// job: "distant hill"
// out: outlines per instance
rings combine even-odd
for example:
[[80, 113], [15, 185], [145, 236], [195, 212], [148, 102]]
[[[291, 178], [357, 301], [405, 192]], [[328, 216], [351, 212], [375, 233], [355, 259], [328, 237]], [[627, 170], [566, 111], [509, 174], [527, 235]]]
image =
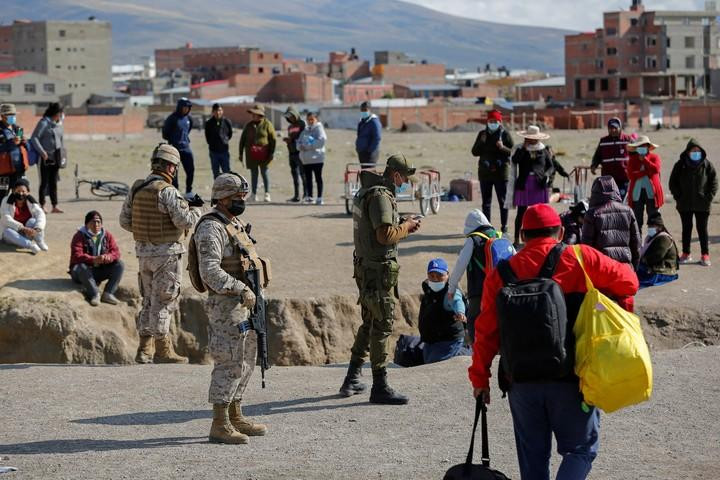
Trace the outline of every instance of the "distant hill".
[[144, 1], [138, 0], [24, 0], [24, 2], [4, 2], [2, 22], [7, 23], [22, 18], [30, 19], [81, 20], [92, 16], [112, 22], [114, 46], [114, 63], [137, 62], [140, 56], [152, 54], [153, 49], [175, 47], [191, 41], [196, 46], [236, 45], [257, 46], [283, 52], [287, 57], [325, 59], [329, 50], [347, 50], [354, 46], [362, 58], [372, 60], [374, 50], [400, 50], [432, 62], [442, 62], [451, 67], [473, 68], [488, 63], [516, 68], [528, 68], [559, 73], [563, 71], [563, 35], [570, 32], [564, 30], [500, 24], [456, 17], [397, 0], [318, 0], [308, 1], [266, 0], [260, 1], [234, 0], [203, 0], [199, 1], [159, 0]]

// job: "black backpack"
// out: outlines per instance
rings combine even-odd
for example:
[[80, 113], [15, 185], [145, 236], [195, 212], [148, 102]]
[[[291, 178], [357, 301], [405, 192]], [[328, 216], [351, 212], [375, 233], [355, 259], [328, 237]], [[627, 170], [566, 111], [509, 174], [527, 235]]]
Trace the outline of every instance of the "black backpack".
[[574, 361], [567, 348], [568, 334], [568, 320], [565, 296], [561, 288], [552, 278], [565, 245], [559, 242], [549, 253], [536, 278], [519, 281], [506, 260], [502, 262], [496, 267], [505, 285], [500, 291], [497, 297], [498, 320], [499, 326], [501, 362], [503, 372], [514, 382], [545, 381], [558, 380], [572, 373]]

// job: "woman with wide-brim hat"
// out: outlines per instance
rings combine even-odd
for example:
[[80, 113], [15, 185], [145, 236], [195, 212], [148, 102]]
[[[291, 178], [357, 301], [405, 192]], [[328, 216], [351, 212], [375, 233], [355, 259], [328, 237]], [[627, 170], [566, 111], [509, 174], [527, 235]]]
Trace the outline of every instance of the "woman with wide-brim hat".
[[539, 126], [531, 125], [525, 130], [516, 133], [525, 141], [520, 145], [512, 156], [512, 164], [516, 171], [515, 180], [513, 186], [513, 206], [517, 207], [514, 236], [516, 245], [520, 244], [520, 233], [523, 216], [529, 206], [541, 203], [549, 203], [549, 183], [554, 171], [553, 160], [554, 154], [551, 149], [541, 141], [551, 138], [549, 134], [540, 131]]
[[272, 124], [265, 116], [265, 108], [261, 105], [257, 104], [248, 110], [252, 117], [251, 121], [246, 124], [242, 131], [239, 143], [239, 159], [242, 164], [244, 155], [246, 159], [246, 165], [251, 174], [252, 201], [257, 201], [258, 173], [262, 175], [265, 190], [264, 201], [270, 203], [270, 182], [268, 170], [269, 165], [273, 158], [276, 144], [276, 133]]
[[634, 212], [638, 226], [641, 232], [644, 221], [644, 211], [647, 210], [648, 217], [653, 216], [664, 203], [664, 193], [662, 188], [660, 176], [661, 166], [661, 159], [659, 155], [653, 152], [658, 146], [650, 141], [648, 136], [642, 135], [634, 142], [628, 144], [629, 157], [628, 166], [628, 177], [630, 181], [627, 198], [628, 204]]

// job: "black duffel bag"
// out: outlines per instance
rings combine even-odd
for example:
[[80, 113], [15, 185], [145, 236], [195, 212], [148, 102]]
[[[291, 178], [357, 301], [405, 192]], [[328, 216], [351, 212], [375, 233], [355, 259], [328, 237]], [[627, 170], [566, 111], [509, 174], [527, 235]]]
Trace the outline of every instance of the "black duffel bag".
[[[482, 396], [479, 396], [476, 401], [474, 425], [469, 449], [466, 461], [464, 463], [453, 466], [448, 470], [443, 478], [445, 480], [510, 480], [509, 477], [498, 471], [490, 468], [489, 447], [487, 425], [487, 408], [485, 404], [482, 400]], [[479, 416], [482, 416], [482, 456], [480, 465], [472, 463], [475, 437]]]

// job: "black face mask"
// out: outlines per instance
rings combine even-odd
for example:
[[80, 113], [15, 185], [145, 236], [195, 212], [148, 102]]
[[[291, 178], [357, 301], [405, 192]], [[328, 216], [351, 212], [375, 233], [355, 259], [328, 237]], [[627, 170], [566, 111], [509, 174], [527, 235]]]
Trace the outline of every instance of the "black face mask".
[[228, 206], [228, 211], [234, 216], [239, 216], [243, 214], [245, 210], [246, 205], [244, 199], [233, 199], [229, 207]]
[[17, 200], [23, 201], [26, 200], [27, 196], [27, 194], [17, 194], [17, 192], [14, 196], [14, 199]]

